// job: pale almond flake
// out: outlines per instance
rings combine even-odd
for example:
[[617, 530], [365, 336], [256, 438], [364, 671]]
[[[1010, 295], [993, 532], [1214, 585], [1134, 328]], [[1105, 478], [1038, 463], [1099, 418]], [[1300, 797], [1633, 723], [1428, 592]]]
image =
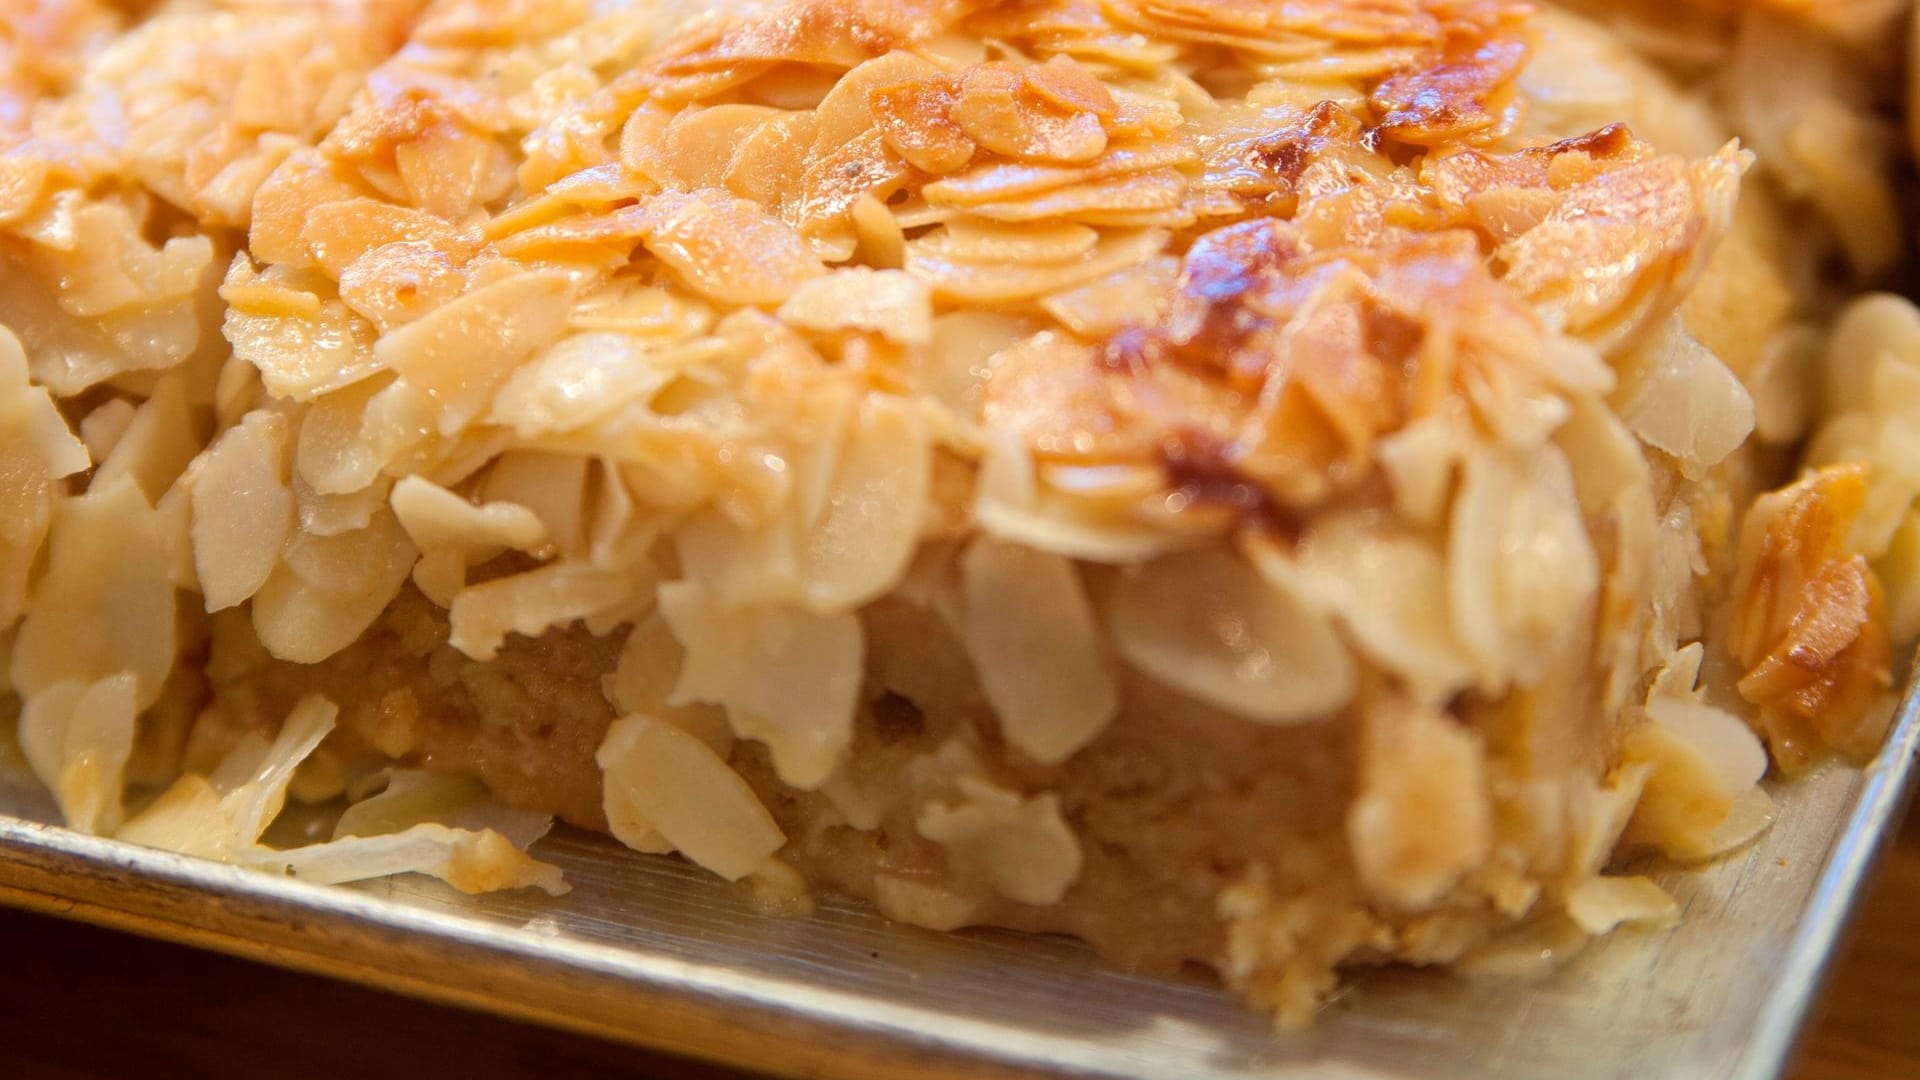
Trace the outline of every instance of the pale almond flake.
[[680, 581], [659, 588], [659, 610], [687, 652], [670, 704], [702, 701], [725, 705], [736, 735], [766, 743], [783, 781], [806, 790], [817, 787], [833, 774], [850, 742], [861, 677], [863, 635], [859, 621], [850, 614], [815, 615], [796, 608], [776, 606], [723, 608], [701, 587]]
[[1347, 704], [1357, 688], [1357, 667], [1329, 620], [1294, 592], [1263, 579], [1245, 562], [1224, 551], [1194, 551], [1165, 556], [1120, 577], [1111, 600], [1110, 625], [1120, 655], [1143, 672], [1206, 703], [1258, 723], [1286, 725], [1327, 719]]
[[614, 722], [596, 755], [610, 799], [618, 798], [613, 809], [620, 811], [616, 835], [624, 840], [633, 835], [645, 842], [647, 830], [655, 831], [676, 851], [723, 878], [736, 881], [757, 870], [785, 844], [785, 837], [748, 785], [702, 742], [666, 722], [636, 714]]
[[187, 481], [192, 507], [191, 537], [196, 576], [209, 613], [234, 606], [252, 597], [270, 574], [295, 524], [294, 500], [286, 478], [289, 435], [284, 416], [256, 410], [226, 432], [194, 462]]
[[966, 643], [1007, 741], [1039, 762], [1050, 764], [1064, 760], [1100, 734], [1119, 708], [1119, 692], [1097, 619], [1071, 561], [984, 537], [970, 545], [960, 559]]
[[518, 275], [482, 287], [381, 338], [373, 348], [376, 358], [436, 405], [438, 432], [452, 435], [481, 413], [516, 366], [556, 338], [564, 326], [571, 284], [564, 272], [544, 271]]
[[161, 520], [131, 479], [93, 486], [86, 495], [61, 501], [49, 535], [47, 571], [30, 598], [12, 655], [12, 684], [28, 697], [63, 681], [95, 682], [129, 671], [135, 680], [137, 704], [143, 709], [156, 701], [176, 657], [175, 598]]

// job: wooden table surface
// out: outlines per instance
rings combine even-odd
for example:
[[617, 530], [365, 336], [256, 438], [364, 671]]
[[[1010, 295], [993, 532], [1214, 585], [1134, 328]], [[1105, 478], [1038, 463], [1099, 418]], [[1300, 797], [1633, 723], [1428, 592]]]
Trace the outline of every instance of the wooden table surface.
[[[32, 1080], [89, 1080], [126, 1077], [254, 1080], [310, 1077], [411, 1080], [605, 1077], [665, 1080], [732, 1080], [736, 1074], [192, 950], [22, 913], [0, 911], [0, 1076]], [[1890, 852], [1840, 963], [1791, 1080], [1913, 1080], [1920, 1077], [1920, 814], [1915, 814]]]

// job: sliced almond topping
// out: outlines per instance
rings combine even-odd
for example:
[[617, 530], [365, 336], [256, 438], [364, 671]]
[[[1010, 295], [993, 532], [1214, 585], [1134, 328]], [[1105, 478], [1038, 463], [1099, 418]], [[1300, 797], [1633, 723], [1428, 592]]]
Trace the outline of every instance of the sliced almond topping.
[[513, 503], [497, 501], [478, 505], [420, 476], [407, 476], [397, 482], [390, 497], [395, 516], [417, 548], [427, 552], [445, 550], [472, 553], [508, 549], [536, 553], [548, 544], [545, 526], [529, 508]]
[[983, 537], [973, 542], [960, 559], [966, 642], [987, 696], [1011, 745], [1047, 765], [1063, 761], [1098, 735], [1119, 709], [1119, 692], [1097, 619], [1072, 563], [1065, 558]]
[[294, 500], [286, 479], [289, 434], [284, 416], [257, 410], [247, 415], [239, 425], [228, 430], [196, 461], [189, 474], [192, 514], [191, 536], [196, 575], [209, 612], [235, 606], [255, 594], [275, 566], [294, 525]]
[[1110, 619], [1116, 645], [1126, 661], [1166, 685], [1246, 719], [1269, 724], [1293, 724], [1326, 719], [1349, 703], [1357, 687], [1357, 666], [1328, 619], [1300, 597], [1259, 577], [1244, 561], [1220, 550], [1198, 550], [1166, 556], [1121, 576], [1113, 592]]
[[925, 345], [931, 340], [933, 311], [930, 292], [923, 282], [901, 271], [848, 267], [803, 283], [779, 309], [779, 316], [788, 323], [819, 331], [843, 330], [873, 332], [901, 345]]
[[802, 542], [807, 605], [819, 612], [844, 611], [877, 598], [896, 585], [910, 562], [927, 515], [933, 451], [923, 422], [912, 404], [876, 396], [865, 404], [842, 443], [820, 513]]
[[548, 630], [614, 608], [625, 608], [641, 590], [652, 584], [650, 570], [643, 565], [605, 569], [585, 564], [559, 562], [519, 575], [496, 579], [465, 588], [454, 597], [450, 610], [450, 644], [477, 660], [492, 660], [510, 632], [534, 638]]
[[19, 720], [19, 745], [36, 775], [55, 793], [67, 826], [87, 833], [110, 834], [121, 824], [124, 772], [132, 752], [135, 733], [135, 680], [131, 673], [122, 673], [93, 683], [61, 682], [27, 698]]
[[479, 415], [491, 401], [494, 392], [519, 364], [556, 338], [564, 327], [572, 287], [566, 273], [538, 270], [485, 285], [380, 338], [373, 349], [376, 358], [433, 401], [438, 410], [437, 424], [440, 434], [453, 434]]
[[1673, 921], [1679, 913], [1679, 906], [1667, 892], [1649, 878], [1642, 876], [1625, 877], [1596, 877], [1577, 886], [1568, 897], [1567, 913], [1582, 930], [1595, 935], [1606, 934], [1625, 923], [1660, 923]]
[[[1373, 662], [1400, 676], [1418, 697], [1430, 703], [1442, 703], [1470, 682], [1473, 668], [1448, 619], [1446, 563], [1429, 542], [1389, 521], [1356, 514], [1338, 514], [1316, 520], [1302, 539], [1292, 560], [1305, 588], [1324, 599]], [[1283, 555], [1271, 544], [1252, 548], [1255, 566], [1267, 573]]]
[[150, 502], [156, 501], [168, 490], [204, 445], [201, 424], [193, 417], [184, 382], [175, 376], [159, 380], [147, 400], [140, 406], [112, 451], [100, 464], [91, 482], [95, 487], [123, 477], [133, 478]]
[[[625, 840], [642, 822], [687, 858], [731, 882], [755, 872], [785, 844], [785, 837], [747, 783], [704, 743], [666, 722], [635, 714], [614, 722], [596, 755], [610, 803], [609, 818], [616, 823], [616, 835]], [[643, 829], [638, 839], [649, 840]]]
[[1346, 832], [1360, 879], [1372, 893], [1391, 903], [1414, 911], [1431, 905], [1489, 856], [1493, 840], [1493, 808], [1482, 739], [1450, 717], [1425, 708], [1389, 701], [1369, 709], [1362, 746], [1359, 789], [1347, 815]]
[[102, 485], [96, 482], [85, 496], [63, 500], [52, 525], [47, 570], [29, 602], [12, 657], [12, 682], [27, 698], [61, 681], [91, 683], [129, 671], [136, 681], [138, 706], [143, 709], [157, 700], [175, 658], [175, 599], [162, 521], [130, 478]]
[[671, 704], [703, 701], [725, 705], [736, 735], [766, 742], [782, 781], [804, 789], [815, 789], [835, 772], [851, 740], [853, 716], [862, 680], [863, 635], [859, 620], [851, 614], [816, 615], [782, 605], [722, 609], [703, 588], [682, 581], [659, 588], [659, 610], [687, 652]]
[[382, 512], [364, 529], [329, 537], [295, 534], [282, 558], [254, 597], [251, 612], [254, 629], [267, 650], [278, 658], [301, 663], [316, 663], [349, 646], [377, 619], [405, 582], [418, 554], [390, 512]]
[[987, 875], [1001, 895], [1018, 903], [1042, 906], [1058, 903], [1079, 877], [1084, 861], [1079, 842], [1061, 815], [1058, 797], [1050, 793], [1028, 798], [975, 777], [961, 777], [957, 782], [961, 800], [957, 803], [935, 800], [921, 808], [914, 824], [921, 835], [946, 847], [956, 859]]

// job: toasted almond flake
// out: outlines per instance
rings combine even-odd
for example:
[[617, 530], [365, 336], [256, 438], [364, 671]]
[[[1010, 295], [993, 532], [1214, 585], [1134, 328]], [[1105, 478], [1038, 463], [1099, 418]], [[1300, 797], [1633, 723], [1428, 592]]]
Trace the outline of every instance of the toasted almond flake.
[[675, 179], [686, 188], [714, 187], [722, 184], [739, 144], [754, 133], [761, 125], [782, 115], [782, 111], [762, 105], [722, 104], [681, 112], [666, 129], [662, 150]]
[[1639, 365], [1636, 379], [1624, 389], [1617, 409], [1623, 422], [1648, 444], [1678, 457], [1688, 476], [1695, 477], [1726, 458], [1752, 434], [1755, 422], [1754, 402], [1739, 378], [1708, 350], [1678, 325], [1658, 338]]
[[256, 758], [236, 753], [228, 757], [210, 778], [223, 797], [223, 807], [241, 843], [256, 843], [283, 808], [296, 769], [335, 728], [339, 708], [320, 695], [310, 694], [300, 700], [288, 715], [272, 742], [264, 747]]
[[859, 620], [851, 614], [815, 615], [792, 607], [766, 606], [721, 609], [706, 589], [680, 581], [659, 588], [659, 610], [687, 652], [670, 704], [709, 702], [724, 705], [737, 736], [766, 742], [782, 782], [812, 790], [832, 776], [851, 740], [853, 716], [862, 679], [863, 634]]
[[1493, 807], [1481, 738], [1451, 718], [1425, 708], [1390, 702], [1375, 706], [1366, 717], [1359, 789], [1346, 817], [1346, 833], [1360, 879], [1373, 894], [1390, 903], [1413, 911], [1431, 906], [1466, 874], [1486, 860], [1493, 844]]
[[[1426, 541], [1388, 521], [1346, 513], [1316, 520], [1300, 543], [1293, 559], [1306, 588], [1326, 601], [1374, 663], [1401, 676], [1418, 698], [1440, 704], [1471, 681], [1473, 669], [1448, 620], [1446, 565], [1440, 554]], [[1252, 562], [1266, 575], [1280, 552], [1268, 544]]]
[[688, 518], [672, 536], [685, 579], [698, 585], [723, 606], [800, 602], [804, 594], [798, 546], [791, 515], [783, 515], [759, 529], [742, 526], [716, 510], [704, 510]]
[[1511, 679], [1529, 681], [1552, 660], [1556, 648], [1579, 624], [1597, 592], [1600, 570], [1580, 510], [1565, 456], [1552, 446], [1531, 450], [1524, 459], [1507, 449], [1483, 449], [1469, 455], [1449, 527], [1447, 594], [1456, 637], [1474, 659], [1482, 688], [1497, 689]]
[[931, 340], [933, 311], [930, 292], [923, 282], [899, 270], [877, 270], [864, 267], [847, 267], [803, 283], [779, 308], [779, 317], [792, 324], [819, 331], [843, 330], [873, 332], [901, 345], [925, 345]]
[[1570, 893], [1567, 900], [1567, 915], [1583, 930], [1595, 936], [1609, 933], [1622, 924], [1670, 923], [1678, 916], [1679, 908], [1674, 899], [1656, 883], [1644, 876], [1625, 877], [1597, 877], [1584, 882]]
[[1140, 263], [1159, 254], [1169, 238], [1165, 230], [1149, 228], [1129, 233], [1116, 233], [1102, 240], [1097, 249], [1085, 257], [1057, 263], [1024, 265], [1014, 270], [1000, 262], [951, 259], [924, 238], [908, 242], [904, 270], [927, 281], [937, 295], [955, 301], [978, 304], [992, 304], [1035, 299], [1099, 279], [1126, 266]]
[[443, 609], [449, 608], [458, 594], [466, 587], [467, 559], [457, 550], [442, 549], [423, 552], [410, 574], [411, 580], [424, 596]]
[[1061, 264], [1085, 258], [1096, 252], [1100, 238], [1099, 231], [1082, 224], [1010, 225], [957, 217], [918, 242], [918, 248], [930, 255], [967, 262], [1027, 264]]
[[251, 598], [271, 572], [294, 525], [294, 501], [285, 476], [289, 434], [284, 416], [257, 410], [247, 415], [239, 425], [226, 431], [193, 465], [187, 481], [191, 497], [191, 538], [196, 575], [209, 613], [231, 607]]
[[64, 500], [56, 513], [48, 545], [48, 566], [27, 607], [12, 656], [12, 683], [27, 697], [64, 681], [93, 682], [130, 671], [137, 683], [136, 701], [142, 710], [155, 702], [173, 664], [175, 649], [175, 600], [161, 521], [131, 479], [122, 479], [103, 485], [96, 482], [84, 496]]
[[48, 687], [26, 699], [19, 719], [19, 745], [33, 771], [55, 795], [68, 828], [109, 836], [121, 822], [124, 773], [132, 753], [135, 735], [136, 685], [132, 673], [122, 673], [92, 683], [62, 682]]
[[985, 445], [972, 513], [982, 531], [1006, 541], [1038, 550], [1099, 563], [1133, 565], [1186, 545], [1183, 537], [1122, 517], [1075, 512], [1076, 507], [1054, 497], [1038, 483], [1031, 452], [1016, 438], [997, 438]]
[[46, 388], [29, 384], [29, 370], [24, 348], [10, 329], [0, 324], [0, 399], [4, 399], [8, 428], [11, 433], [26, 440], [42, 463], [49, 478], [58, 479], [86, 471], [97, 458], [91, 451], [90, 444], [75, 436]]
[[720, 303], [737, 305], [780, 304], [803, 283], [826, 272], [824, 266], [809, 250], [797, 232], [757, 204], [716, 189], [707, 189], [690, 194], [664, 193], [645, 203], [644, 247], [677, 273], [691, 291]]
[[[384, 787], [376, 794], [356, 801], [339, 816], [332, 837], [390, 835], [425, 823], [477, 832], [489, 829], [506, 838], [515, 847], [523, 851], [551, 830], [552, 816], [513, 808], [498, 802], [486, 786], [474, 778], [410, 769], [387, 769]], [[307, 764], [319, 759], [318, 752]]]
[[298, 529], [301, 533], [317, 537], [334, 536], [367, 528], [388, 503], [393, 484], [386, 476], [378, 477], [366, 487], [354, 492], [334, 494], [322, 494], [314, 491], [296, 472], [291, 483]]
[[391, 387], [384, 380], [368, 379], [321, 397], [306, 411], [298, 431], [294, 463], [301, 479], [318, 494], [346, 494], [361, 491], [371, 485], [384, 462], [368, 428], [376, 404]]
[[132, 478], [150, 502], [156, 501], [168, 490], [204, 445], [201, 424], [194, 418], [184, 382], [176, 377], [165, 377], [155, 384], [152, 394], [138, 409], [113, 450], [98, 466], [91, 485], [109, 484], [122, 477]]
[[947, 848], [955, 857], [987, 875], [1001, 895], [1018, 903], [1042, 906], [1058, 903], [1079, 877], [1084, 861], [1079, 842], [1061, 815], [1058, 797], [1050, 793], [1028, 798], [975, 777], [961, 777], [957, 783], [960, 801], [933, 800], [921, 807], [914, 821], [919, 834]]
[[374, 347], [374, 357], [432, 400], [438, 411], [436, 423], [440, 434], [453, 434], [480, 414], [515, 367], [559, 336], [564, 327], [572, 286], [567, 275], [558, 271], [534, 271], [487, 284], [380, 338]]
[[[1727, 828], [1736, 805], [1755, 787], [1768, 766], [1767, 754], [1759, 739], [1743, 720], [1704, 702], [1694, 685], [1702, 651], [1697, 645], [1677, 653], [1651, 686], [1646, 703], [1647, 722], [1628, 732], [1622, 754], [1624, 766], [1645, 766], [1649, 771], [1645, 788], [1622, 841], [1625, 846], [1651, 846], [1680, 861], [1702, 861], [1750, 839], [1757, 829]], [[1750, 823], [1758, 806], [1748, 799], [1743, 821]]]
[[355, 383], [377, 372], [383, 362], [374, 354], [375, 327], [335, 298], [324, 299], [291, 283], [291, 274], [263, 289], [251, 287], [263, 280], [243, 254], [237, 255], [221, 294], [228, 302], [223, 330], [236, 355], [256, 367], [267, 390], [277, 396], [305, 402]]
[[1732, 796], [1756, 784], [1765, 771], [1767, 763], [1764, 749], [1743, 720], [1729, 712], [1701, 702], [1662, 697], [1649, 700], [1646, 710], [1649, 721], [1688, 744], [1712, 773], [1718, 787]]
[[546, 530], [547, 539], [563, 554], [580, 553], [587, 544], [586, 499], [590, 460], [578, 455], [528, 451], [514, 451], [501, 455], [492, 466], [479, 490], [484, 503], [500, 502], [524, 507], [532, 512]]
[[841, 446], [819, 516], [801, 542], [807, 606], [822, 613], [849, 609], [880, 597], [897, 583], [911, 560], [927, 515], [933, 449], [919, 412], [909, 403], [876, 395], [865, 403]]
[[220, 793], [200, 773], [186, 773], [117, 830], [116, 839], [142, 846], [227, 862], [232, 850], [230, 825], [222, 814]]
[[635, 621], [624, 643], [614, 672], [604, 685], [608, 700], [619, 714], [643, 713], [671, 724], [697, 737], [724, 759], [730, 754], [734, 737], [724, 709], [707, 703], [667, 704], [678, 682], [685, 652], [662, 616], [655, 610]]
[[606, 568], [561, 561], [524, 573], [467, 587], [455, 596], [449, 610], [450, 644], [475, 660], [493, 660], [510, 632], [534, 638], [553, 627], [580, 620], [612, 608], [624, 608], [651, 583], [651, 574], [645, 565]]
[[559, 868], [530, 857], [499, 832], [451, 829], [439, 824], [423, 823], [395, 833], [369, 837], [354, 836], [286, 850], [256, 849], [242, 861], [254, 868], [319, 884], [334, 884], [385, 877], [408, 872], [428, 874], [465, 893], [475, 894], [520, 888], [537, 888], [556, 897], [568, 891]]
[[596, 755], [607, 791], [618, 789], [622, 802], [612, 808], [621, 810], [627, 832], [640, 820], [647, 823], [678, 852], [717, 875], [734, 882], [756, 871], [785, 844], [785, 837], [746, 782], [702, 741], [663, 721], [643, 715], [631, 715], [614, 722]]
[[1571, 810], [1572, 845], [1566, 860], [1565, 878], [1571, 881], [1582, 881], [1597, 875], [1611, 859], [1644, 791], [1651, 768], [1644, 764], [1617, 767], [1603, 782], [1578, 786]]
[[376, 620], [404, 584], [418, 554], [390, 512], [377, 514], [368, 528], [328, 537], [294, 534], [281, 559], [254, 597], [251, 612], [254, 629], [263, 645], [274, 657], [299, 663], [317, 663], [350, 645]]
[[960, 559], [965, 616], [965, 642], [1006, 739], [1015, 747], [1045, 765], [1062, 762], [1097, 736], [1119, 709], [1119, 692], [1097, 619], [1072, 563], [1065, 558], [983, 537], [971, 543]]
[[11, 626], [26, 604], [30, 579], [51, 522], [58, 479], [86, 469], [90, 463], [87, 447], [75, 439], [46, 390], [28, 385], [27, 359], [16, 337], [0, 325], [0, 624]]
[[136, 413], [136, 405], [127, 399], [115, 397], [105, 402], [88, 412], [81, 422], [80, 437], [92, 461], [104, 461], [118, 442], [124, 436]]
[[1120, 576], [1111, 599], [1110, 623], [1118, 651], [1131, 664], [1166, 685], [1249, 720], [1280, 726], [1325, 719], [1349, 703], [1357, 686], [1357, 667], [1328, 620], [1300, 597], [1259, 577], [1245, 562], [1217, 549], [1170, 554]]
[[1776, 761], [1790, 771], [1809, 764], [1817, 748], [1826, 747], [1863, 758], [1879, 745], [1892, 713], [1883, 707], [1892, 678], [1893, 647], [1887, 636], [1882, 587], [1866, 558], [1851, 547], [1858, 542], [1860, 517], [1876, 469], [1856, 463], [1807, 472], [1795, 484], [1763, 496], [1749, 508], [1741, 527], [1728, 647], [1741, 672], [1737, 685], [1741, 697], [1759, 707], [1758, 728], [1764, 732]]
[[478, 505], [420, 476], [406, 476], [395, 484], [390, 499], [395, 516], [416, 547], [428, 552], [446, 550], [472, 554], [507, 548], [535, 554], [548, 544], [545, 526], [529, 508], [512, 503], [496, 501]]
[[221, 365], [213, 387], [212, 396], [216, 430], [222, 430], [238, 422], [245, 413], [264, 397], [258, 370], [240, 358], [230, 355]]
[[1556, 911], [1529, 919], [1472, 948], [1455, 963], [1456, 970], [1469, 977], [1501, 980], [1536, 979], [1556, 970], [1576, 957], [1593, 942], [1593, 938], [1563, 913]]
[[652, 342], [627, 333], [595, 332], [569, 336], [513, 372], [494, 399], [491, 417], [524, 437], [579, 430], [625, 408], [643, 405], [681, 373]]
[[1179, 259], [1162, 257], [1120, 270], [1102, 279], [1048, 297], [1040, 303], [1049, 314], [1082, 338], [1098, 339], [1127, 327], [1153, 323], [1163, 315], [1165, 305], [1173, 294], [1179, 271]]
[[603, 769], [602, 782], [602, 810], [607, 819], [609, 833], [630, 849], [648, 854], [672, 854], [676, 848], [659, 831], [638, 803], [633, 785], [621, 782], [611, 782]]
[[1381, 441], [1377, 449], [1380, 462], [1393, 490], [1396, 509], [1413, 524], [1424, 526], [1439, 521], [1448, 504], [1458, 466], [1472, 443], [1472, 436], [1458, 417], [1432, 417], [1416, 421]]

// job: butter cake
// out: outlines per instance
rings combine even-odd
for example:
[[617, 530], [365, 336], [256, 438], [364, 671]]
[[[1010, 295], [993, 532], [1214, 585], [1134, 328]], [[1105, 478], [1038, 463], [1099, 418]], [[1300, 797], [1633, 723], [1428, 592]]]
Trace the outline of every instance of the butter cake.
[[[1129, 966], [1206, 965], [1256, 1006], [1298, 1022], [1353, 964], [1489, 962], [1512, 932], [1590, 934], [1675, 913], [1654, 882], [1607, 868], [1637, 850], [1698, 862], [1746, 843], [1772, 819], [1762, 775], [1875, 750], [1891, 712], [1895, 651], [1920, 634], [1920, 314], [1899, 298], [1848, 296], [1903, 258], [1884, 33], [1902, 4], [1518, 4], [1499, 0], [803, 0], [706, 14], [646, 0], [240, 0], [143, 4], [26, 0], [0, 11], [0, 615], [22, 751], [74, 827], [328, 883], [416, 870], [469, 890], [565, 884], [527, 848], [553, 816], [647, 852], [674, 852], [784, 909], [837, 889], [911, 925], [1067, 932]], [[286, 800], [345, 806], [332, 840], [297, 847], [262, 842]]]

